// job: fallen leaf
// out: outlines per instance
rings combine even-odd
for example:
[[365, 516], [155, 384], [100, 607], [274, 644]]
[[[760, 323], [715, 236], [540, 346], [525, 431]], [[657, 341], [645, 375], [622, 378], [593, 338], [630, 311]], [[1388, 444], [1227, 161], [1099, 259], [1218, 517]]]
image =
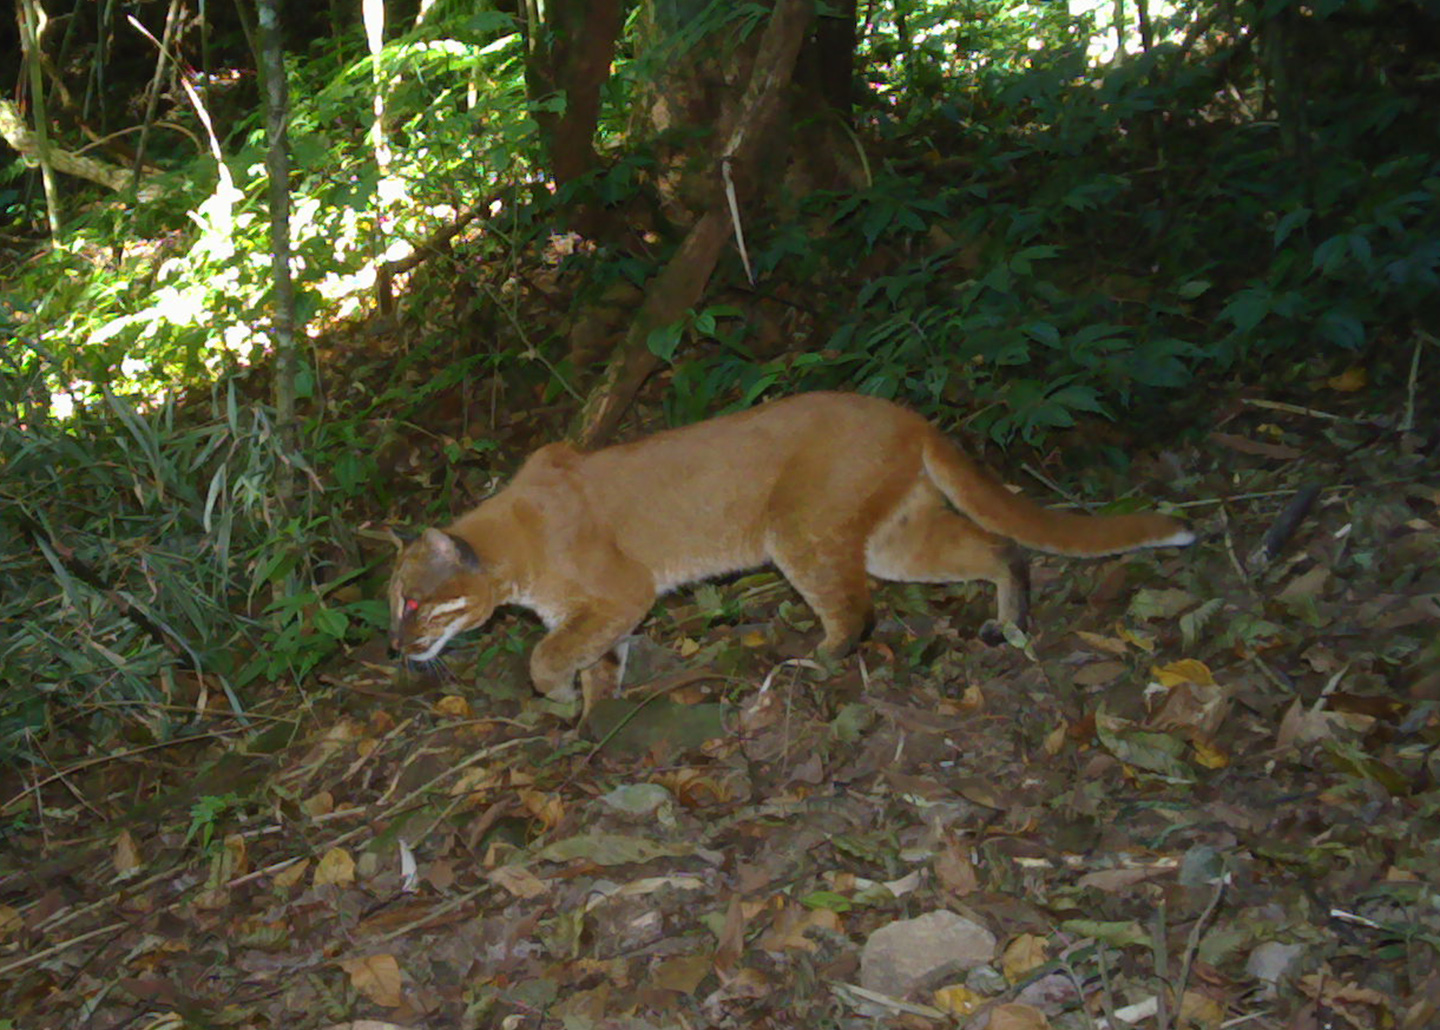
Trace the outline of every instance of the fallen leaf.
[[496, 867], [487, 874], [487, 878], [514, 896], [521, 898], [533, 898], [541, 896], [549, 891], [550, 886], [525, 867], [517, 865]]
[[818, 947], [818, 943], [806, 936], [806, 932], [815, 927], [839, 933], [842, 924], [839, 914], [827, 908], [810, 908], [789, 904], [777, 914], [770, 928], [761, 935], [757, 943], [762, 948], [769, 951], [793, 951], [812, 952]]
[[1115, 637], [1110, 637], [1083, 630], [1078, 630], [1074, 633], [1085, 643], [1093, 649], [1117, 656], [1124, 655], [1129, 647], [1125, 640]]
[[1362, 366], [1355, 365], [1348, 368], [1338, 375], [1327, 379], [1326, 384], [1329, 388], [1337, 392], [1355, 392], [1364, 388], [1368, 383], [1368, 377], [1366, 369]]
[[1046, 1016], [1042, 1011], [1031, 1006], [1018, 1003], [1005, 1003], [990, 1010], [989, 1030], [1048, 1030], [1050, 1025]]
[[1176, 588], [1143, 588], [1134, 594], [1128, 607], [1128, 615], [1141, 620], [1171, 619], [1195, 605], [1198, 599], [1186, 591]]
[[303, 858], [276, 872], [272, 878], [272, 883], [277, 887], [284, 889], [294, 886], [302, 880], [311, 863], [310, 858]]
[[454, 695], [445, 695], [436, 702], [433, 708], [434, 713], [442, 717], [458, 719], [469, 719], [472, 715], [472, 709], [468, 700], [462, 696]]
[[121, 830], [115, 842], [112, 858], [115, 871], [123, 878], [131, 877], [140, 871], [144, 864], [140, 854], [138, 845], [128, 830]]
[[657, 858], [689, 855], [694, 852], [694, 846], [687, 844], [664, 844], [644, 838], [599, 832], [579, 835], [554, 842], [541, 850], [536, 857], [544, 861], [561, 862], [581, 858], [606, 866], [646, 862]]
[[935, 875], [941, 884], [952, 893], [963, 896], [974, 892], [979, 886], [978, 876], [969, 854], [969, 849], [955, 841], [949, 841], [936, 855], [933, 863]]
[[328, 791], [321, 791], [301, 802], [300, 807], [305, 814], [312, 818], [331, 813], [335, 808], [333, 795]]
[[15, 934], [23, 925], [23, 920], [18, 910], [8, 905], [0, 905], [0, 940], [7, 939]]
[[714, 959], [711, 953], [702, 952], [693, 954], [672, 956], [658, 963], [646, 978], [647, 985], [685, 995], [691, 995], [711, 971]]
[[1084, 687], [1096, 687], [1108, 685], [1123, 676], [1128, 670], [1126, 663], [1114, 660], [1107, 660], [1089, 663], [1076, 670], [1072, 677], [1074, 684]]
[[985, 1002], [985, 997], [962, 985], [951, 985], [936, 990], [932, 998], [934, 1006], [949, 1015], [964, 1016], [974, 1012]]
[[1215, 681], [1212, 672], [1206, 664], [1194, 659], [1182, 659], [1166, 665], [1151, 666], [1151, 674], [1158, 683], [1167, 688], [1183, 683], [1192, 683], [1204, 685], [1214, 685]]
[[535, 790], [519, 790], [516, 795], [527, 812], [540, 822], [542, 829], [547, 830], [559, 824], [565, 813], [565, 807], [562, 799], [559, 795]]
[[355, 861], [344, 849], [336, 847], [331, 849], [324, 854], [317, 865], [312, 882], [316, 887], [325, 885], [346, 886], [353, 884], [355, 880]]
[[1136, 868], [1110, 869], [1093, 871], [1080, 877], [1077, 882], [1079, 886], [1095, 888], [1110, 893], [1118, 893], [1127, 891], [1136, 885], [1169, 871], [1162, 868]]
[[1015, 984], [1033, 970], [1045, 964], [1048, 960], [1046, 939], [1042, 936], [1025, 933], [1017, 936], [1006, 946], [1001, 956], [1001, 969], [1007, 981]]
[[1209, 436], [1212, 441], [1239, 453], [1281, 460], [1293, 460], [1304, 456], [1304, 450], [1287, 445], [1254, 440], [1248, 437], [1213, 431]]
[[350, 975], [353, 986], [364, 996], [377, 1004], [392, 1008], [400, 1006], [402, 999], [402, 976], [397, 960], [391, 954], [379, 954], [362, 958], [340, 961], [339, 966]]

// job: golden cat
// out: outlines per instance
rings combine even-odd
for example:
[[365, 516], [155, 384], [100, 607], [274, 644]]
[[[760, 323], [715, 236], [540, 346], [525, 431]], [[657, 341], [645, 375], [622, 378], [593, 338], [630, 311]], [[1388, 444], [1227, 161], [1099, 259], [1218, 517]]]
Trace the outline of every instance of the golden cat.
[[980, 579], [995, 584], [999, 619], [1024, 626], [1028, 607], [1028, 568], [1016, 545], [1060, 555], [1099, 556], [1146, 547], [1190, 544], [1195, 536], [1174, 519], [1154, 514], [1092, 516], [1051, 511], [1005, 489], [919, 415], [882, 399], [853, 394], [808, 393], [586, 454], [563, 442], [544, 446], [530, 457], [508, 486], [442, 531], [430, 528], [400, 552], [389, 587], [392, 646], [407, 660], [434, 660], [456, 634], [486, 622], [496, 607], [511, 603], [537, 613], [549, 631], [532, 652], [530, 670], [535, 689], [552, 698], [570, 700], [576, 674], [593, 666], [644, 619], [658, 595], [698, 580], [769, 563], [775, 565], [815, 612], [824, 630], [822, 651], [839, 656], [855, 645], [871, 616], [868, 577], [935, 583]]

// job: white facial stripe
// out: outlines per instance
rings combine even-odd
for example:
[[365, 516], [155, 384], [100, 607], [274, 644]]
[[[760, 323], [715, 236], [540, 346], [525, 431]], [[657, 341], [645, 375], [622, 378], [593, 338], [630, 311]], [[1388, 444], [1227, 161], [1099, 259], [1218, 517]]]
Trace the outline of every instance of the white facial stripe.
[[412, 661], [427, 662], [432, 660], [440, 654], [455, 635], [466, 627], [466, 618], [462, 616], [451, 621], [444, 626], [435, 640], [421, 654], [412, 654], [408, 656]]
[[470, 602], [466, 597], [458, 597], [447, 601], [431, 605], [429, 608], [429, 614], [436, 616], [445, 615], [458, 610], [462, 610], [467, 607]]

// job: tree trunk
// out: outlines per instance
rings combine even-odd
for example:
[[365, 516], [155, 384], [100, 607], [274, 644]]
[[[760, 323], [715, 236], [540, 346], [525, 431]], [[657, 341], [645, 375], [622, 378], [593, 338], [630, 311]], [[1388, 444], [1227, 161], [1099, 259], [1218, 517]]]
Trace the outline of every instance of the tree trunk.
[[57, 237], [61, 230], [59, 203], [49, 140], [48, 125], [39, 49], [39, 39], [44, 26], [41, 22], [43, 12], [33, 0], [21, 0], [21, 19], [24, 49], [35, 118], [35, 154], [41, 170], [49, 227], [52, 238]]
[[700, 299], [732, 228], [721, 186], [721, 167], [728, 161], [743, 215], [745, 202], [760, 193], [757, 187], [771, 171], [759, 169], [761, 156], [784, 150], [777, 133], [800, 47], [814, 18], [813, 0], [778, 0], [759, 42], [745, 91], [735, 103], [727, 104], [710, 161], [703, 165], [704, 179], [688, 194], [705, 200], [705, 206], [665, 269], [650, 283], [641, 309], [607, 366], [605, 374], [588, 398], [576, 432], [582, 446], [595, 446], [611, 437], [638, 389], [659, 362], [647, 345], [653, 331], [676, 321]]
[[[527, 91], [532, 102], [563, 95], [564, 111], [535, 110], [554, 183], [561, 188], [594, 170], [600, 162], [593, 143], [600, 109], [600, 92], [608, 76], [616, 39], [623, 21], [620, 0], [551, 0], [540, 14], [541, 4], [527, 3], [528, 52], [526, 66]], [[598, 232], [600, 213], [582, 204], [574, 209], [571, 226], [586, 236]]]
[[[293, 453], [298, 441], [295, 409], [298, 363], [295, 340], [296, 306], [290, 270], [291, 247], [288, 221], [290, 210], [287, 124], [288, 116], [288, 91], [282, 51], [277, 0], [258, 0], [260, 62], [263, 69], [267, 139], [266, 169], [269, 181], [269, 203], [273, 289], [272, 319], [275, 348], [275, 396], [277, 425], [283, 449]], [[294, 468], [281, 469], [277, 485], [283, 508], [292, 510], [296, 474]]]

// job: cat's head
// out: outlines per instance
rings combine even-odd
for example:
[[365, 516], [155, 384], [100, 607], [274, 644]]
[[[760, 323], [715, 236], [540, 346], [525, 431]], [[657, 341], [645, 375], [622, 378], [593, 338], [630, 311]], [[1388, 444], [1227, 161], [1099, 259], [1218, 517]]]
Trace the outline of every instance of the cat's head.
[[436, 658], [456, 634], [485, 623], [496, 608], [496, 583], [471, 546], [460, 537], [430, 528], [399, 551], [389, 585], [390, 643], [392, 650], [409, 662], [427, 662]]

